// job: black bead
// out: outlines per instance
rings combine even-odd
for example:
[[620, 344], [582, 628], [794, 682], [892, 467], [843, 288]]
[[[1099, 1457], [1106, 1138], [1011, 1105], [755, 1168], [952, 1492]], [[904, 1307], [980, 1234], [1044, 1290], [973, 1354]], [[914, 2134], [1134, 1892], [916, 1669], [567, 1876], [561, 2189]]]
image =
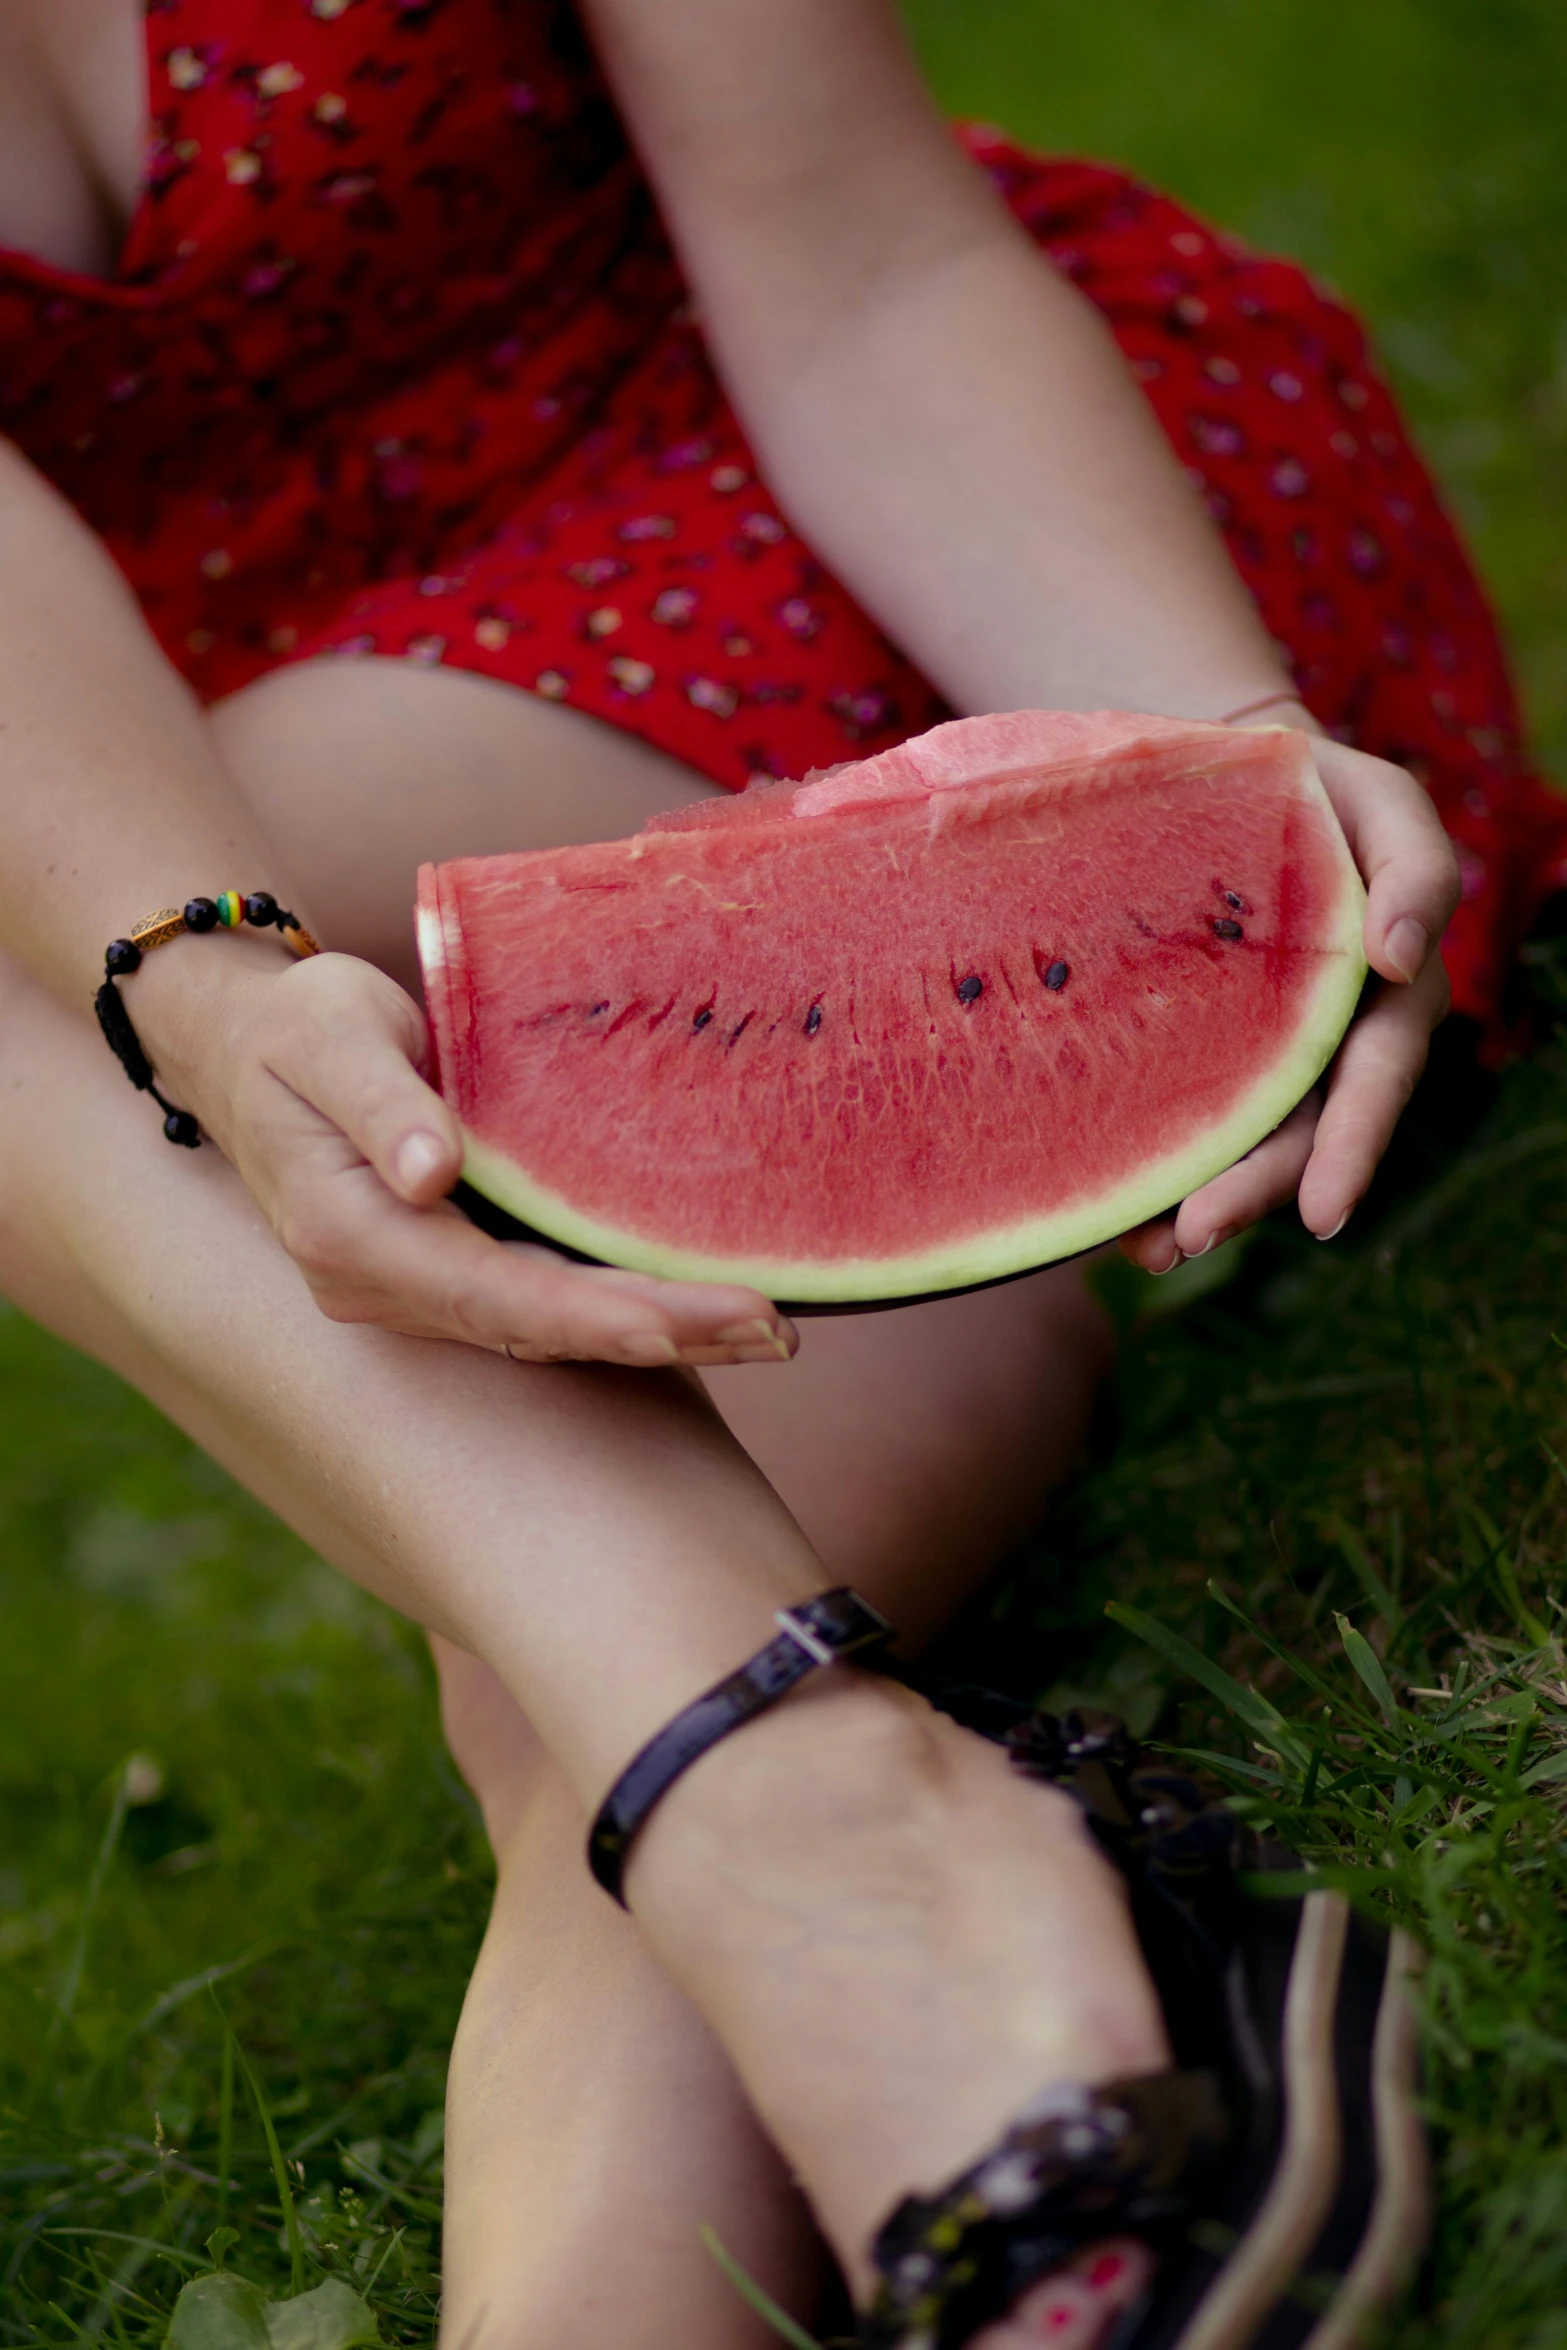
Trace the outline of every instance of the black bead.
[[259, 891], [247, 895], [243, 905], [244, 919], [248, 924], [258, 927], [268, 927], [277, 923], [279, 910], [276, 899], [269, 892]]
[[113, 981], [106, 978], [99, 987], [94, 998], [95, 1011], [104, 1036], [134, 1086], [143, 1091], [151, 1087], [154, 1073], [141, 1047], [119, 991]]
[[120, 938], [111, 942], [106, 950], [105, 969], [109, 977], [129, 976], [139, 968], [143, 958], [141, 949], [130, 939]]
[[188, 1148], [198, 1147], [200, 1142], [198, 1121], [191, 1112], [176, 1109], [168, 1112], [163, 1121], [163, 1131], [167, 1140], [172, 1144]]
[[218, 925], [219, 917], [217, 905], [212, 899], [205, 897], [195, 897], [183, 908], [183, 919], [188, 930], [198, 933], [210, 932]]

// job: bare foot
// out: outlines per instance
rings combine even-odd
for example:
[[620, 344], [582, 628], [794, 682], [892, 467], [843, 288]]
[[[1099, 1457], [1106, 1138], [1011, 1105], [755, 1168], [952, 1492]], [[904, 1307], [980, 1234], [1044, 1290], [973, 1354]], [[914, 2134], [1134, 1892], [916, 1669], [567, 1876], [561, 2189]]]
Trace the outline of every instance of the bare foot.
[[1151, 2280], [1155, 2265], [1149, 2249], [1132, 2238], [1114, 2238], [1080, 2251], [1062, 2270], [1024, 2295], [1005, 2323], [986, 2329], [975, 2338], [970, 2350], [1039, 2350], [1042, 2344], [1053, 2350], [1095, 2350], [1113, 2320], [1138, 2300]]
[[[894, 1685], [845, 1670], [827, 1674], [711, 1752], [673, 1790], [645, 1830], [628, 1878], [632, 1901], [663, 1959], [727, 2046], [766, 2129], [797, 2171], [857, 2298], [874, 2286], [869, 2241], [892, 2207], [909, 2191], [932, 2192], [977, 2158], [1043, 2086], [1160, 2071], [1170, 2060], [1161, 2012], [1135, 1943], [1122, 1887], [1065, 1794], [1018, 1777], [1001, 1749], [960, 1728]], [[1093, 2248], [982, 2337], [986, 2350], [1020, 2350], [1044, 2340], [1063, 2350], [1088, 2350], [1112, 2315], [1142, 2291], [1152, 2264], [1141, 2246], [1121, 2241]]]

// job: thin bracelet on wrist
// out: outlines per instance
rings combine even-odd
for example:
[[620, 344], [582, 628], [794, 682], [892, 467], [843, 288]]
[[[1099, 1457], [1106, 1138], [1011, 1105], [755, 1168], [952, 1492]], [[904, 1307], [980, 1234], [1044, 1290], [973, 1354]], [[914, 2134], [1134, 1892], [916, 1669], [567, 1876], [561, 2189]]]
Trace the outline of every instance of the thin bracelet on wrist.
[[156, 1085], [154, 1069], [142, 1046], [115, 983], [134, 974], [147, 954], [186, 932], [202, 934], [221, 928], [275, 928], [297, 958], [318, 954], [319, 944], [293, 913], [280, 908], [271, 893], [262, 890], [245, 895], [228, 889], [213, 897], [194, 897], [182, 908], [164, 907], [135, 924], [128, 936], [111, 941], [105, 953], [105, 977], [93, 999], [101, 1031], [134, 1087], [150, 1094], [164, 1114], [163, 1131], [169, 1143], [194, 1150], [202, 1140], [195, 1114], [171, 1104]]
[[1224, 715], [1215, 722], [1226, 725], [1232, 725], [1280, 704], [1294, 704], [1305, 708], [1298, 689], [1284, 689], [1260, 698]]

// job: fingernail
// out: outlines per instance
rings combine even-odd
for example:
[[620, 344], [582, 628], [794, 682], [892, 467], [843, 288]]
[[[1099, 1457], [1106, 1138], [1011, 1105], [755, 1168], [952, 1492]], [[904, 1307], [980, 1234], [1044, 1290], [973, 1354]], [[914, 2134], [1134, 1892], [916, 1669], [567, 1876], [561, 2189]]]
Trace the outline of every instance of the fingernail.
[[1211, 1234], [1202, 1249], [1195, 1254], [1205, 1256], [1229, 1242], [1234, 1236], [1234, 1227], [1219, 1227]]
[[421, 1189], [432, 1175], [445, 1164], [447, 1153], [439, 1138], [430, 1130], [416, 1130], [404, 1138], [397, 1148], [395, 1156], [395, 1169], [400, 1183], [410, 1191]]
[[1345, 1211], [1336, 1224], [1328, 1231], [1317, 1235], [1320, 1242], [1325, 1243], [1331, 1241], [1341, 1233], [1353, 1212], [1352, 1208]]
[[764, 1343], [771, 1346], [778, 1335], [775, 1324], [761, 1316], [720, 1328], [715, 1334], [714, 1343], [723, 1346], [737, 1347], [751, 1344]]
[[692, 1367], [721, 1367], [728, 1364], [759, 1362], [775, 1363], [788, 1359], [787, 1348], [777, 1339], [765, 1345], [755, 1343], [691, 1345], [679, 1350], [678, 1361]]
[[1106, 2253], [1095, 2262], [1088, 2272], [1086, 2281], [1092, 2288], [1104, 2289], [1116, 2281], [1124, 2274], [1127, 2263], [1120, 2254]]
[[1425, 927], [1413, 917], [1402, 917], [1393, 926], [1386, 938], [1384, 950], [1387, 959], [1406, 984], [1419, 974], [1429, 949], [1429, 935]]
[[622, 1351], [632, 1362], [652, 1367], [668, 1366], [684, 1359], [670, 1338], [663, 1332], [651, 1330], [630, 1333], [622, 1339]]
[[1184, 1252], [1177, 1250], [1170, 1264], [1156, 1268], [1144, 1268], [1154, 1277], [1162, 1277], [1178, 1268], [1185, 1260]]

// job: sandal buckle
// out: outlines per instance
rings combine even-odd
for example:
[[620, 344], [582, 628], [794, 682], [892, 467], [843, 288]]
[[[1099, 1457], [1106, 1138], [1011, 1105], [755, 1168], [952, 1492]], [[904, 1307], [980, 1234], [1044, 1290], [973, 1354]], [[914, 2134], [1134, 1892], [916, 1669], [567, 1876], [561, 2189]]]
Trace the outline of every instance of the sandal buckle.
[[817, 1666], [824, 1666], [869, 1648], [886, 1643], [893, 1635], [893, 1627], [881, 1613], [851, 1590], [843, 1589], [796, 1607], [775, 1610], [774, 1621]]

